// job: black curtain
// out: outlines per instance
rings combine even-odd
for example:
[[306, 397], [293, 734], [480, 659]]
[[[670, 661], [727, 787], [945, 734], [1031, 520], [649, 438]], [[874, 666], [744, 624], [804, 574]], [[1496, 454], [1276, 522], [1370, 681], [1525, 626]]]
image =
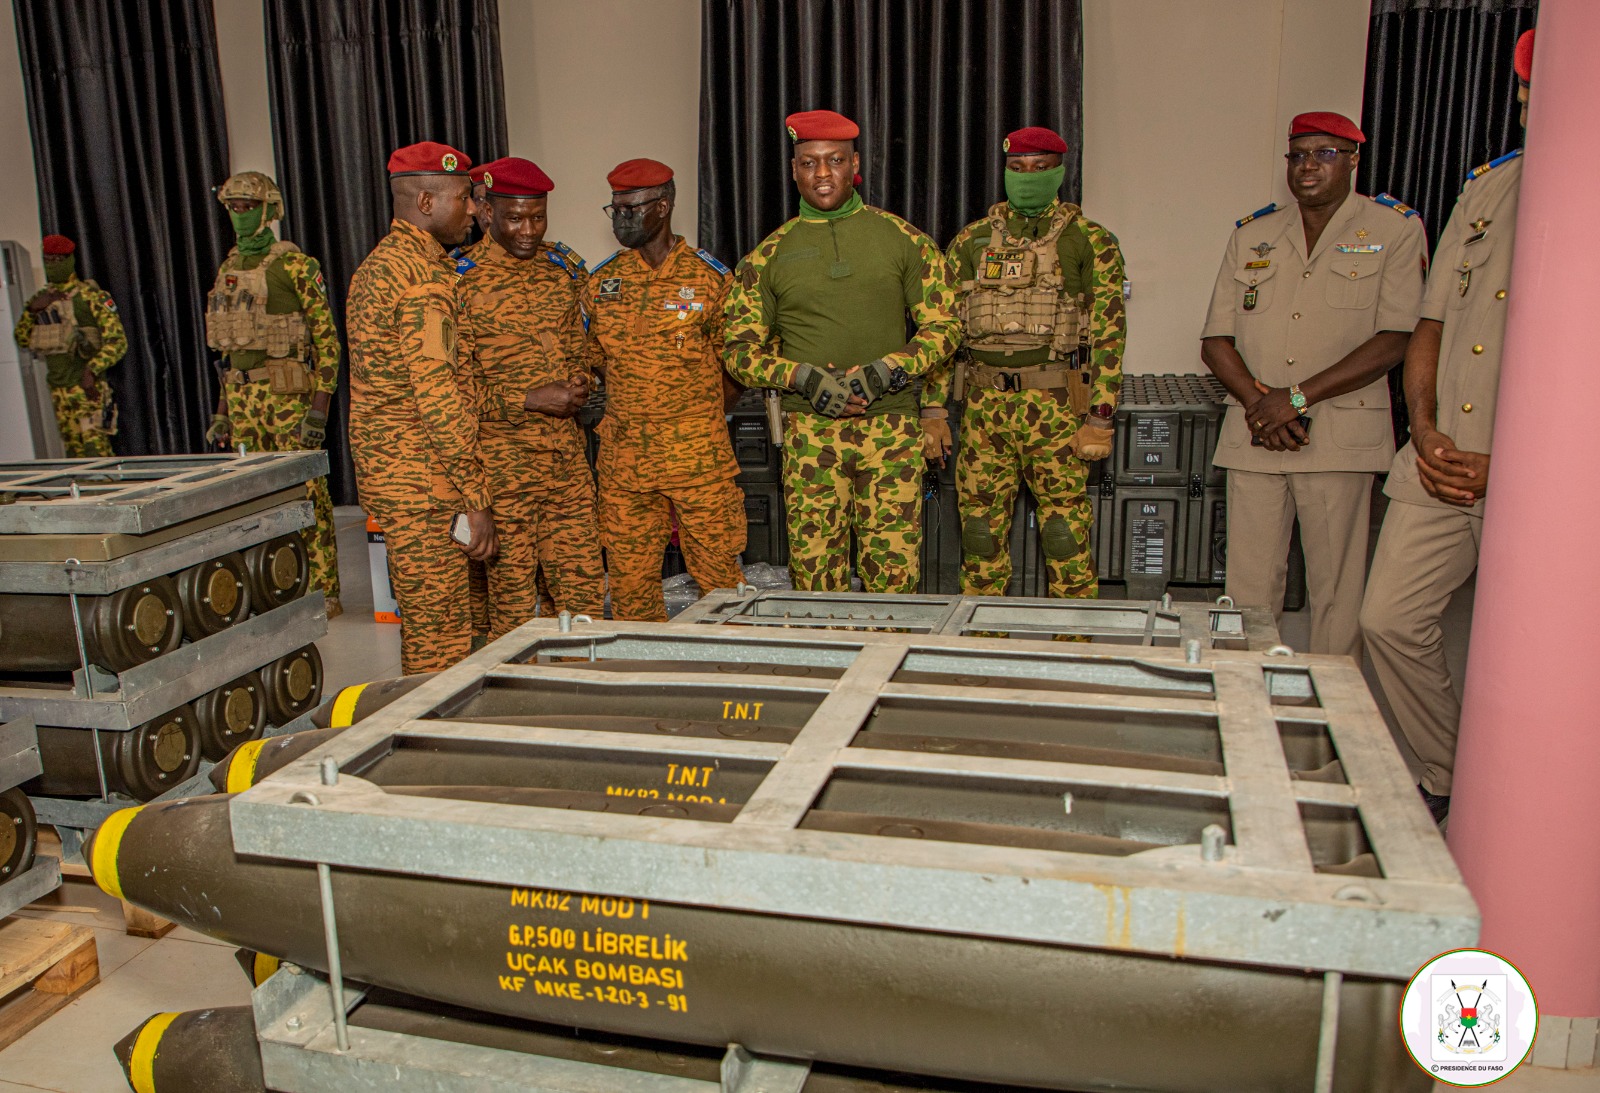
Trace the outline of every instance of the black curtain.
[[702, 48], [699, 243], [731, 264], [798, 210], [784, 119], [791, 112], [825, 108], [845, 113], [859, 124], [863, 199], [904, 217], [942, 244], [1002, 196], [1003, 136], [1013, 129], [1037, 124], [1058, 130], [1069, 143], [1065, 194], [1076, 202], [1081, 192], [1081, 5], [1067, 0], [702, 0]]
[[1374, 0], [1370, 22], [1362, 127], [1368, 138], [1360, 166], [1364, 190], [1390, 193], [1421, 212], [1430, 239], [1437, 240], [1469, 171], [1523, 144], [1512, 59], [1517, 38], [1535, 23], [1537, 0]]
[[[321, 262], [330, 302], [342, 332], [346, 288], [358, 265], [387, 230], [391, 217], [385, 161], [395, 148], [426, 139], [447, 143], [482, 163], [507, 154], [507, 145], [497, 0], [266, 0], [268, 71], [274, 145], [286, 207], [284, 235]], [[348, 420], [348, 361], [344, 363], [329, 431], [330, 485], [336, 504], [356, 503], [355, 480], [344, 427]]]
[[199, 451], [216, 398], [216, 381], [206, 360], [202, 302], [229, 237], [210, 190], [228, 175], [228, 147], [211, 0], [172, 0], [160, 4], [13, 0], [44, 233], [63, 233], [78, 242], [78, 271], [112, 293], [129, 338], [128, 354], [110, 376], [122, 417], [115, 449], [127, 455]]
[[[1430, 241], [1438, 240], [1469, 171], [1523, 144], [1512, 59], [1517, 38], [1535, 23], [1538, 0], [1373, 0], [1370, 19], [1362, 127], [1368, 141], [1362, 152], [1361, 179], [1365, 193], [1387, 192], [1420, 211]], [[1389, 374], [1397, 443], [1404, 443], [1409, 431], [1399, 366]]]

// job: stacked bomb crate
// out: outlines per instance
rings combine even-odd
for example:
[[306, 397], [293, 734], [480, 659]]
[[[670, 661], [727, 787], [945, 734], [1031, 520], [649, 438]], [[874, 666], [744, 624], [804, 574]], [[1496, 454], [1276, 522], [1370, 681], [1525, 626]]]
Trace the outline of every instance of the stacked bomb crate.
[[88, 459], [0, 465], [0, 719], [29, 718], [37, 727], [39, 770], [24, 784], [40, 821], [60, 828], [65, 856], [74, 855], [81, 835], [122, 804], [158, 798], [184, 786], [238, 743], [292, 720], [319, 702], [323, 669], [314, 641], [327, 631], [326, 610], [320, 591], [308, 595], [309, 567], [300, 531], [314, 520], [303, 484], [328, 470], [324, 452]]
[[34, 808], [22, 789], [23, 784], [39, 775], [42, 770], [34, 725], [24, 719], [0, 725], [0, 919], [53, 890], [60, 884], [59, 864], [53, 859], [35, 857], [37, 822]]

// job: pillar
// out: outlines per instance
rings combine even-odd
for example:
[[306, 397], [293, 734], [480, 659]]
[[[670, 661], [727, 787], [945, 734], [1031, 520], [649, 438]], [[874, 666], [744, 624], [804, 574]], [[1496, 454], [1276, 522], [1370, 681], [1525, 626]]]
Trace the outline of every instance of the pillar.
[[1535, 1064], [1589, 1066], [1595, 1061], [1594, 1017], [1600, 1016], [1600, 672], [1600, 317], [1600, 218], [1595, 217], [1600, 155], [1593, 114], [1600, 97], [1600, 68], [1591, 51], [1600, 38], [1600, 4], [1590, 0], [1545, 0], [1541, 5], [1503, 362], [1448, 841], [1483, 915], [1482, 945], [1514, 962], [1532, 983], [1542, 1017]]

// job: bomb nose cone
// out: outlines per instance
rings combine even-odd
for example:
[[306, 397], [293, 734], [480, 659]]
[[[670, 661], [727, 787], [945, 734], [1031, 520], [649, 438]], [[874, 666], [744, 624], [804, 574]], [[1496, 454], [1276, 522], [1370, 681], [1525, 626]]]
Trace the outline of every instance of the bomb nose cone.
[[82, 849], [83, 857], [97, 886], [108, 895], [120, 900], [123, 896], [118, 868], [118, 858], [122, 837], [127, 828], [144, 806], [137, 806], [120, 810], [107, 818], [96, 831], [87, 838]]
[[152, 1015], [132, 1030], [114, 1045], [113, 1051], [120, 1064], [131, 1087], [135, 1090], [153, 1090], [152, 1071], [155, 1054], [168, 1028], [179, 1015], [177, 1012], [164, 1012]]

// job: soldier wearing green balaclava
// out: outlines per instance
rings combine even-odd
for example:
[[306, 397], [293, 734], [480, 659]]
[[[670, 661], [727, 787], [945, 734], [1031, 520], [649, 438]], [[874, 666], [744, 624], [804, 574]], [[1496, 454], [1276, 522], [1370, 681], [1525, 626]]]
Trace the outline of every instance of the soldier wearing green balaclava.
[[942, 464], [953, 446], [946, 401], [960, 406], [960, 451], [957, 456], [957, 486], [961, 525], [963, 594], [1005, 595], [1011, 578], [1010, 533], [1017, 494], [1024, 481], [1035, 500], [1049, 596], [1096, 597], [1099, 587], [1090, 551], [1093, 512], [1087, 493], [1088, 464], [1110, 455], [1125, 339], [1122, 254], [1112, 233], [1060, 198], [1067, 143], [1051, 130], [1031, 126], [1009, 134], [1004, 143], [1006, 200], [957, 234], [947, 253], [956, 274], [965, 341], [955, 360], [931, 375], [923, 396], [924, 456]]
[[127, 351], [127, 338], [112, 298], [92, 280], [80, 279], [76, 271], [76, 244], [65, 236], [52, 234], [43, 239], [42, 258], [48, 284], [29, 299], [13, 334], [18, 345], [44, 358], [51, 398], [67, 457], [112, 456], [111, 438], [116, 432], [116, 410], [111, 389], [103, 379], [105, 372], [120, 361]]
[[[277, 239], [270, 225], [283, 215], [283, 197], [273, 180], [258, 171], [235, 173], [217, 191], [217, 199], [226, 208], [236, 239], [206, 300], [207, 345], [223, 353], [222, 390], [206, 439], [208, 444], [257, 451], [286, 451], [322, 448], [330, 409], [336, 387], [341, 348], [317, 260], [301, 252], [294, 243]], [[307, 484], [317, 522], [303, 532], [315, 584], [326, 594], [330, 618], [340, 613], [337, 553], [331, 502], [324, 477]]]

